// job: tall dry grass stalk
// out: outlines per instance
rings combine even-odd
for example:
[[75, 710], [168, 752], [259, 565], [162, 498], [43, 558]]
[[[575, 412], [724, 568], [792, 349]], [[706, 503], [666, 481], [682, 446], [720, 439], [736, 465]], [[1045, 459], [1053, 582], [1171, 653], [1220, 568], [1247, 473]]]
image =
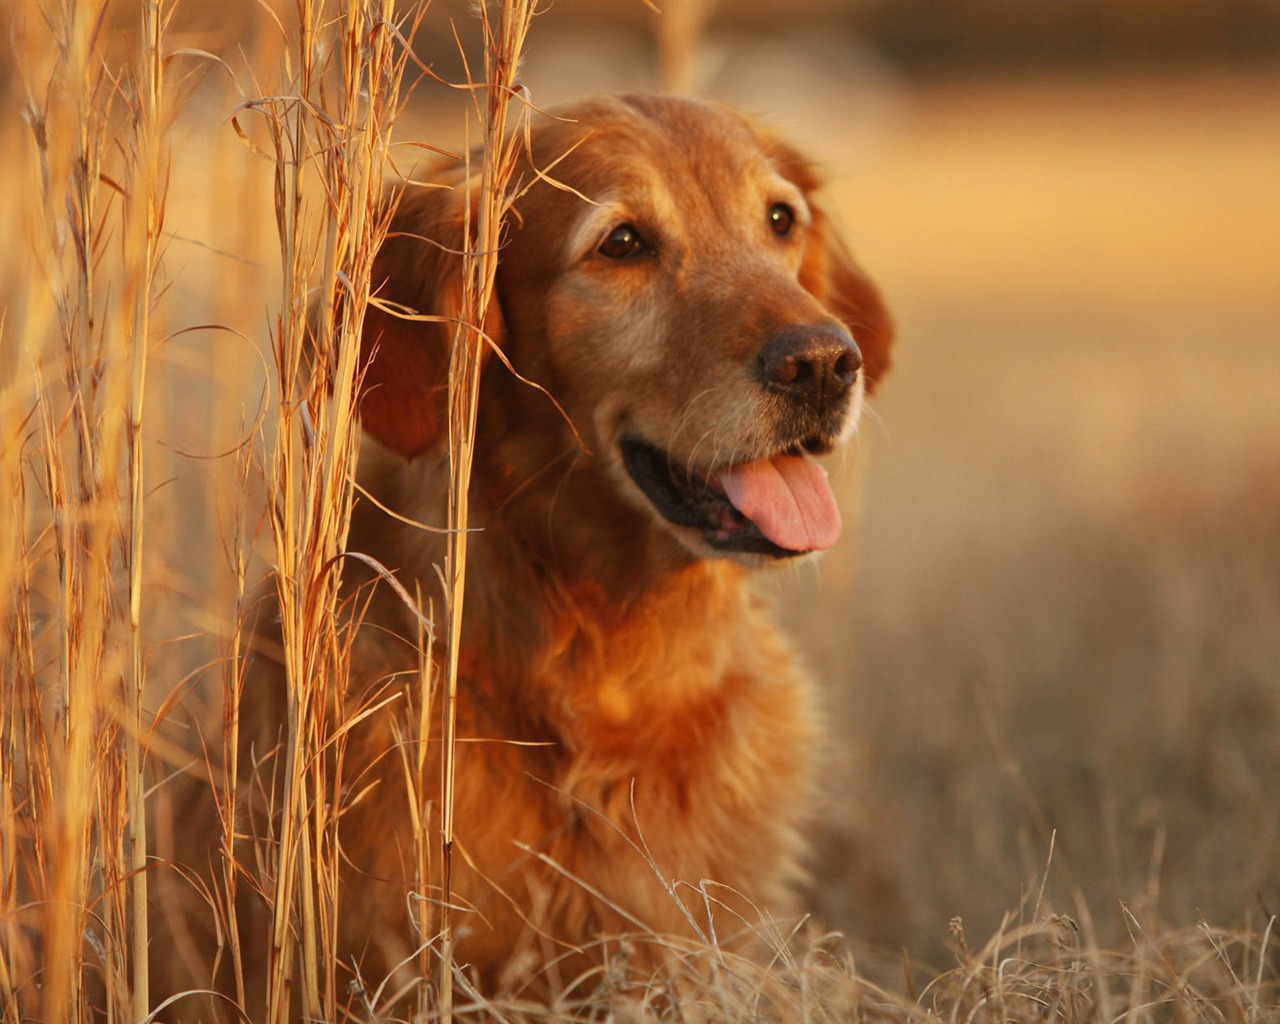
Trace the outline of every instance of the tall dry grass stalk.
[[474, 449], [481, 359], [493, 341], [483, 333], [494, 291], [504, 219], [514, 198], [514, 178], [523, 135], [508, 132], [510, 107], [517, 98], [516, 81], [519, 61], [536, 7], [534, 0], [502, 0], [496, 22], [487, 3], [479, 6], [484, 42], [484, 82], [473, 91], [476, 115], [483, 129], [478, 199], [472, 224], [472, 204], [465, 205], [464, 238], [468, 240], [462, 259], [463, 306], [452, 347], [449, 378], [450, 531], [445, 572], [448, 618], [448, 643], [443, 705], [442, 840], [442, 941], [441, 1001], [444, 1020], [453, 1019], [452, 921], [452, 870], [454, 826], [454, 785], [456, 766], [456, 704], [459, 654], [464, 607], [469, 516], [468, 501]]
[[32, 157], [26, 227], [38, 269], [20, 304], [7, 310], [5, 344], [14, 350], [1, 408], [4, 490], [9, 497], [6, 639], [3, 675], [5, 946], [1, 976], [8, 1019], [81, 1020], [94, 1002], [116, 1016], [141, 1020], [148, 1011], [145, 765], [148, 722], [144, 709], [147, 651], [143, 615], [146, 472], [142, 441], [148, 357], [156, 340], [151, 318], [161, 257], [166, 185], [163, 37], [168, 5], [149, 0], [138, 7], [124, 46], [130, 59], [115, 69], [103, 59], [107, 5], [95, 2], [42, 4], [15, 28]]
[[126, 831], [125, 838], [129, 877], [130, 962], [132, 970], [132, 1019], [142, 1020], [150, 1010], [148, 965], [147, 828], [144, 734], [149, 727], [144, 710], [146, 683], [142, 622], [144, 575], [143, 555], [146, 482], [142, 428], [146, 398], [147, 356], [151, 343], [151, 310], [160, 255], [167, 188], [167, 154], [164, 147], [164, 68], [161, 56], [165, 28], [172, 11], [157, 0], [148, 0], [141, 8], [142, 26], [129, 180], [127, 210], [122, 238], [126, 289], [123, 298], [130, 357], [127, 436], [129, 490], [127, 508], [130, 529], [127, 543], [129, 668], [125, 692], [126, 715], [124, 727]]
[[[353, 477], [359, 437], [355, 414], [360, 329], [371, 284], [372, 262], [390, 221], [381, 197], [393, 126], [402, 104], [401, 85], [414, 25], [390, 0], [369, 0], [331, 5], [305, 0], [297, 5], [296, 39], [286, 54], [287, 87], [274, 98], [252, 102], [246, 109], [262, 115], [275, 175], [275, 201], [283, 284], [272, 337], [277, 386], [275, 413], [276, 439], [269, 466], [268, 492], [287, 685], [287, 716], [282, 761], [283, 796], [274, 861], [265, 1019], [283, 1022], [300, 1013], [310, 1018], [337, 1019], [344, 994], [337, 979], [340, 847], [338, 833], [344, 743], [353, 721], [343, 715], [352, 630], [341, 606], [340, 585], [354, 491]], [[229, 795], [224, 807], [226, 835], [234, 837], [234, 805]], [[225, 792], [235, 794], [239, 767], [232, 753]], [[239, 998], [245, 999], [244, 968], [233, 949]], [[228, 908], [234, 907], [234, 871], [227, 869]], [[227, 717], [238, 729], [238, 706]]]
[[697, 94], [703, 91], [698, 60], [701, 50], [700, 42], [718, 4], [718, 0], [676, 0], [655, 8], [656, 16], [654, 20], [658, 46], [658, 79], [663, 91], [675, 94]]

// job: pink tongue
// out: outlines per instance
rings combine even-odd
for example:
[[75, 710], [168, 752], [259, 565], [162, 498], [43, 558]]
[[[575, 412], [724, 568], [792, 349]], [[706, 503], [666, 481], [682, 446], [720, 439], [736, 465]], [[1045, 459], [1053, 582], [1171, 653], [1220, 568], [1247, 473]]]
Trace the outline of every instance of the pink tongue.
[[781, 455], [733, 467], [719, 473], [718, 478], [730, 502], [743, 515], [754, 523], [765, 537], [780, 547], [793, 551], [825, 550], [835, 545], [841, 530], [840, 516], [825, 470], [818, 464], [803, 456]]

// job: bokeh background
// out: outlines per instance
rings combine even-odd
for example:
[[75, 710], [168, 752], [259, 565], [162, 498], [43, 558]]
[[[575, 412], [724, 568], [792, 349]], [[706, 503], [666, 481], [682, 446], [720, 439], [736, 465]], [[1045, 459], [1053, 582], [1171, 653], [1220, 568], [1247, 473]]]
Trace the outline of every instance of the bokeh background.
[[[556, 0], [535, 23], [523, 76], [538, 105], [602, 91], [670, 86], [730, 101], [775, 123], [826, 167], [830, 200], [854, 247], [887, 293], [900, 325], [896, 359], [854, 447], [837, 468], [852, 529], [839, 552], [768, 583], [825, 686], [833, 734], [814, 876], [814, 910], [875, 958], [906, 947], [916, 961], [945, 967], [954, 917], [978, 936], [1035, 907], [1068, 913], [1105, 943], [1131, 925], [1126, 908], [1175, 925], [1259, 923], [1280, 911], [1280, 3], [1269, 0], [668, 0]], [[164, 294], [151, 379], [149, 523], [151, 686], [197, 705], [229, 631], [238, 589], [225, 538], [238, 526], [260, 531], [261, 472], [236, 457], [266, 407], [267, 327], [281, 296], [269, 166], [236, 136], [255, 132], [253, 114], [237, 105], [271, 90], [287, 6], [193, 2], [177, 8], [171, 73], [189, 96], [174, 124]], [[9, 336], [48, 314], [39, 265], [21, 239], [36, 168], [24, 158], [0, 167], [0, 211], [15, 230], [0, 259]], [[398, 129], [406, 169], [423, 155], [411, 142], [463, 146], [463, 92], [424, 80]], [[478, 49], [468, 3], [435, 0], [417, 37], [417, 53], [447, 80], [463, 76], [451, 21], [474, 59]], [[24, 153], [23, 74], [4, 73], [7, 148]], [[5, 26], [19, 41], [41, 30], [32, 4], [6, 4]], [[120, 3], [106, 32], [121, 32], [134, 15]], [[0, 372], [17, 379], [13, 347], [0, 352]]]

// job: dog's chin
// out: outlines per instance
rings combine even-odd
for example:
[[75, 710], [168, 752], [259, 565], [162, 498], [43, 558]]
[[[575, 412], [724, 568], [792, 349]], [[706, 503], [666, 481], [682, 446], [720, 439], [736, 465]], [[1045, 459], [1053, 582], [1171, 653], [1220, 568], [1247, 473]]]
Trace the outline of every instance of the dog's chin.
[[[695, 556], [729, 558], [752, 567], [806, 558], [814, 554], [817, 549], [808, 545], [790, 547], [771, 539], [760, 526], [736, 507], [715, 473], [681, 463], [664, 450], [635, 436], [628, 436], [619, 443], [622, 467], [654, 515]], [[815, 439], [809, 442], [814, 449], [826, 450], [830, 444]], [[802, 447], [798, 444], [778, 455], [798, 454]]]
[[681, 546], [697, 560], [718, 560], [732, 562], [754, 571], [766, 571], [772, 568], [801, 565], [825, 553], [817, 551], [796, 551], [780, 547], [759, 534], [760, 550], [755, 550], [750, 543], [741, 546], [724, 544], [709, 540], [704, 532], [692, 528], [678, 527], [661, 520], [662, 524]]

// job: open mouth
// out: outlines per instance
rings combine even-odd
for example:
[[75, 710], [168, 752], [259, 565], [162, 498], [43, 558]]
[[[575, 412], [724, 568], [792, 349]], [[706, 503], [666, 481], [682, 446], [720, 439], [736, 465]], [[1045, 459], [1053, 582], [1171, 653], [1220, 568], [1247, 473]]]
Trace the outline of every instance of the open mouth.
[[816, 437], [805, 439], [773, 455], [709, 472], [679, 463], [668, 453], [635, 437], [622, 440], [620, 447], [625, 467], [639, 488], [662, 516], [673, 524], [701, 530], [708, 545], [727, 552], [757, 554], [775, 558], [791, 557], [832, 547], [841, 533], [840, 515], [825, 470], [806, 453], [821, 454], [832, 447], [829, 440]]

